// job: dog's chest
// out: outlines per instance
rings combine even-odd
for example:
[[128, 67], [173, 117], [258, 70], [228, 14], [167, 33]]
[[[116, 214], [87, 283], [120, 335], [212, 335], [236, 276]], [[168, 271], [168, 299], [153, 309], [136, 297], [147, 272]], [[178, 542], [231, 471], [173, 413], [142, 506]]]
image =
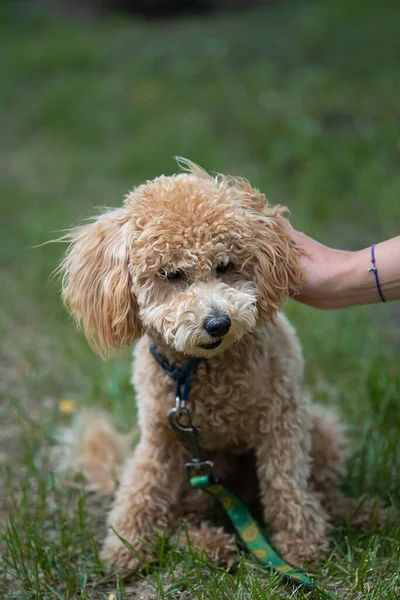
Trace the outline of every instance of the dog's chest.
[[236, 364], [236, 368], [230, 367], [223, 371], [217, 370], [201, 375], [201, 371], [194, 379], [189, 401], [193, 422], [197, 426], [201, 428], [202, 444], [207, 450], [223, 450], [233, 446], [246, 449], [252, 446], [254, 435], [267, 419], [270, 378], [266, 368], [262, 377], [256, 377], [250, 368], [240, 368]]
[[[244, 450], [254, 447], [254, 443], [260, 434], [267, 434], [279, 411], [280, 399], [289, 395], [291, 388], [301, 375], [301, 355], [294, 336], [286, 322], [280, 318], [279, 327], [271, 325], [258, 329], [239, 344], [221, 355], [200, 363], [190, 375], [190, 392], [188, 400], [193, 424], [201, 428], [203, 448], [210, 451], [239, 449]], [[139, 421], [141, 428], [155, 426], [168, 429], [168, 412], [175, 404], [175, 382], [154, 359], [148, 350], [150, 340], [143, 338], [136, 348], [134, 382], [138, 393]]]

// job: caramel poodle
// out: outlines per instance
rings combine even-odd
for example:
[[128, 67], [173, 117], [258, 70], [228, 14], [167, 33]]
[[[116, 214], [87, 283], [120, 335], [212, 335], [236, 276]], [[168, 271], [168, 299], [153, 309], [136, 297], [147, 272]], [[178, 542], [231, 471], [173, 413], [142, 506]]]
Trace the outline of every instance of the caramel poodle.
[[[282, 207], [269, 205], [264, 195], [244, 180], [210, 175], [189, 161], [183, 161], [187, 171], [173, 176], [162, 176], [133, 190], [121, 206], [66, 234], [70, 245], [62, 265], [64, 298], [93, 347], [103, 356], [118, 348], [135, 342], [133, 380], [137, 393], [141, 437], [132, 457], [126, 463], [109, 517], [109, 530], [102, 553], [104, 563], [129, 571], [137, 570], [149, 555], [147, 539], [166, 526], [173, 532], [186, 519], [191, 541], [227, 565], [235, 553], [234, 537], [208, 523], [214, 501], [204, 492], [191, 490], [183, 464], [190, 458], [187, 446], [168, 425], [167, 416], [175, 402], [174, 383], [149, 353], [149, 344], [155, 344], [158, 353], [180, 368], [186, 365], [190, 357], [204, 357], [191, 378], [190, 406], [194, 423], [201, 428], [203, 453], [216, 464], [217, 475], [223, 480], [234, 470], [237, 457], [251, 450], [255, 457], [258, 488], [265, 520], [271, 527], [273, 543], [287, 561], [297, 566], [324, 558], [329, 550], [328, 536], [332, 520], [350, 517], [358, 503], [342, 496], [337, 488], [345, 473], [346, 444], [341, 426], [334, 415], [309, 401], [303, 390], [303, 358], [296, 334], [279, 310], [288, 293], [300, 287], [302, 273], [298, 266], [299, 250], [291, 238]], [[368, 519], [373, 507], [367, 502], [355, 518], [362, 522]], [[129, 551], [118, 536], [128, 541], [136, 552]]]

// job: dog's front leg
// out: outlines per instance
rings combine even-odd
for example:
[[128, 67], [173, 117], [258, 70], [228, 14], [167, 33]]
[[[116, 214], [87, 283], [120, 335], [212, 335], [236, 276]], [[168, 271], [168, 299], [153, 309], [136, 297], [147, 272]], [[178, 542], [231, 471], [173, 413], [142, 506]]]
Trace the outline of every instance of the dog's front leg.
[[328, 534], [328, 518], [317, 496], [307, 489], [310, 472], [310, 425], [305, 406], [294, 396], [293, 398], [282, 400], [276, 408], [275, 414], [266, 419], [260, 430], [257, 448], [257, 467], [265, 520], [271, 526], [274, 544], [286, 560], [293, 565], [300, 566], [317, 561], [325, 556], [329, 549]]
[[[102, 559], [105, 564], [117, 567], [125, 573], [136, 571], [144, 563], [151, 553], [148, 537], [169, 525], [172, 516], [176, 511], [176, 503], [186, 480], [184, 464], [186, 458], [181, 442], [163, 433], [152, 431], [150, 436], [145, 435], [137, 447], [131, 460], [127, 463], [108, 519], [109, 531], [105, 541], [102, 553]], [[119, 538], [125, 539], [135, 552], [132, 552]]]

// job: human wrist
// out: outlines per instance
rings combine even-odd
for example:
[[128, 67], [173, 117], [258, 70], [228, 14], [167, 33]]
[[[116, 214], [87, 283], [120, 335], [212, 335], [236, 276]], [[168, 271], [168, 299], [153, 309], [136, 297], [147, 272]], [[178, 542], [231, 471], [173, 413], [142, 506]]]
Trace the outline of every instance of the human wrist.
[[[302, 250], [299, 263], [304, 273], [304, 281], [299, 293], [293, 297], [300, 302], [319, 309], [336, 309], [363, 304], [376, 303], [382, 301], [377, 284], [377, 277], [381, 291], [385, 301], [400, 300], [400, 236], [385, 241], [374, 245], [375, 265], [371, 261], [371, 247], [356, 251], [343, 251], [330, 248], [303, 234], [293, 230], [292, 234], [297, 245]], [[376, 269], [375, 273], [370, 270], [373, 265]]]
[[372, 274], [368, 270], [371, 265], [371, 252], [369, 247], [359, 251], [349, 252], [340, 252], [337, 262], [337, 267], [335, 275], [335, 287], [334, 300], [336, 308], [343, 308], [356, 305], [376, 303], [378, 294], [375, 279]]
[[361, 259], [357, 252], [329, 249], [329, 255], [327, 259], [326, 279], [323, 304], [320, 308], [337, 309], [352, 305], [357, 293], [356, 291], [357, 283], [354, 273], [358, 270]]

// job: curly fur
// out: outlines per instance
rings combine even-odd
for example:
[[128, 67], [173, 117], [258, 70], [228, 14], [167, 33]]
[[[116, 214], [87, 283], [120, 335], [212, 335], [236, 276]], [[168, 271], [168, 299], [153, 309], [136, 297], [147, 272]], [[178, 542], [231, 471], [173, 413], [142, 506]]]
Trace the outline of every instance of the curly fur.
[[[66, 234], [71, 243], [62, 265], [64, 298], [94, 348], [104, 356], [116, 348], [136, 341], [133, 379], [137, 392], [141, 437], [134, 453], [125, 465], [108, 524], [138, 552], [134, 556], [111, 529], [106, 539], [102, 554], [104, 563], [129, 571], [137, 570], [149, 551], [145, 540], [166, 525], [174, 532], [184, 518], [188, 523], [190, 538], [197, 545], [203, 545], [212, 556], [230, 564], [234, 539], [206, 523], [214, 503], [205, 493], [190, 491], [183, 465], [189, 454], [185, 445], [168, 426], [166, 415], [174, 403], [174, 385], [148, 352], [150, 341], [177, 366], [185, 365], [190, 355], [206, 357], [193, 375], [190, 402], [194, 422], [202, 429], [202, 446], [207, 457], [214, 461], [220, 478], [229, 477], [240, 454], [253, 451], [265, 520], [270, 524], [274, 543], [288, 561], [296, 565], [322, 558], [329, 551], [328, 536], [333, 516], [341, 519], [357, 506], [340, 495], [337, 487], [345, 473], [345, 438], [338, 420], [321, 407], [313, 406], [302, 391], [303, 359], [295, 332], [279, 311], [289, 292], [300, 287], [303, 275], [298, 265], [299, 251], [289, 234], [283, 207], [269, 205], [264, 195], [242, 179], [210, 175], [192, 163], [180, 160], [187, 171], [171, 177], [162, 176], [131, 191], [122, 206]], [[222, 312], [230, 317], [231, 327], [217, 348], [203, 348], [212, 341], [204, 326], [205, 318]], [[183, 277], [171, 282], [165, 275], [179, 270]], [[217, 274], [217, 264], [230, 264], [225, 273]], [[372, 512], [365, 511], [364, 523]]]
[[115, 428], [108, 414], [92, 409], [85, 409], [78, 413], [73, 420], [72, 426], [63, 428], [58, 433], [57, 440], [58, 444], [53, 448], [52, 456], [54, 465], [59, 474], [65, 478], [81, 473], [85, 476], [88, 490], [110, 493], [114, 491], [116, 482], [119, 478], [121, 464], [130, 451], [134, 434], [121, 435]]

